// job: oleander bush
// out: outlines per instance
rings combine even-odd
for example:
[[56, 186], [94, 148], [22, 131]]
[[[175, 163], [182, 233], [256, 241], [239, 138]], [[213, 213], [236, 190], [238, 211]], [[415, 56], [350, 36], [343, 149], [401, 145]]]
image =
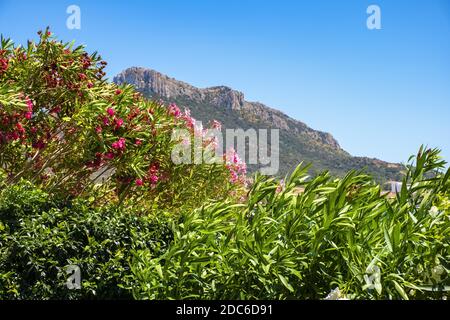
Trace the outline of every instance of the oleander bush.
[[[448, 297], [450, 289], [450, 213], [448, 206], [450, 195], [450, 169], [444, 174], [442, 170], [444, 163], [439, 159], [438, 150], [420, 150], [414, 164], [409, 165], [402, 189], [394, 200], [382, 195], [380, 188], [369, 176], [353, 172], [340, 179], [335, 179], [324, 173], [314, 178], [307, 177], [307, 166], [301, 166], [282, 184], [272, 179], [258, 177], [249, 193], [247, 203], [216, 202], [182, 215], [182, 222], [172, 224], [174, 239], [164, 254], [156, 256], [149, 250], [137, 251], [131, 267], [134, 277], [129, 286], [137, 299], [322, 299], [328, 297], [334, 299], [419, 299]], [[301, 194], [295, 190], [300, 185], [306, 189]], [[441, 207], [443, 200], [447, 204]]]
[[[0, 71], [0, 168], [6, 177], [0, 187], [16, 183], [23, 178], [52, 193], [66, 199], [96, 195], [100, 202], [122, 202], [140, 203], [142, 208], [163, 207], [176, 211], [182, 207], [195, 207], [209, 199], [222, 199], [232, 193], [239, 197], [239, 191], [244, 186], [245, 166], [236, 158], [234, 163], [215, 163], [198, 165], [191, 163], [174, 164], [172, 160], [172, 149], [186, 138], [174, 136], [175, 130], [185, 130], [193, 137], [205, 135], [206, 129], [196, 127], [195, 122], [188, 110], [182, 112], [176, 105], [166, 106], [159, 102], [146, 100], [130, 86], [119, 87], [106, 81], [103, 69], [106, 64], [97, 53], [87, 54], [81, 46], [74, 48], [73, 44], [58, 42], [48, 30], [39, 33], [39, 42], [29, 41], [26, 47], [16, 46], [9, 40], [2, 37], [0, 52], [3, 67]], [[205, 149], [214, 149], [216, 141], [212, 138], [203, 140]], [[107, 187], [93, 190], [99, 184]], [[220, 123], [214, 122], [213, 127], [220, 127]]]

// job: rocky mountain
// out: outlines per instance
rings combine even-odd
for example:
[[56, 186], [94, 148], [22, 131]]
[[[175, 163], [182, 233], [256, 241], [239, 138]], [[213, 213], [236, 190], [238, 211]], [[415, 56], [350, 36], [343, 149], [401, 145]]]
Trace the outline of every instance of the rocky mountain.
[[[313, 162], [313, 171], [329, 170], [333, 175], [344, 175], [349, 169], [363, 170], [372, 175], [379, 181], [396, 180], [400, 178], [401, 165], [364, 157], [354, 157], [340, 147], [338, 143], [331, 134], [312, 129], [302, 122], [294, 119], [279, 111], [257, 102], [245, 101], [243, 93], [224, 86], [219, 86], [207, 88], [198, 88], [184, 82], [169, 77], [154, 70], [136, 67], [132, 67], [118, 74], [113, 80], [116, 84], [131, 84], [139, 91], [149, 98], [163, 99], [164, 101], [177, 103], [181, 107], [190, 108], [193, 117], [206, 123], [214, 119], [222, 122], [224, 128], [242, 129], [257, 128], [269, 129], [274, 128], [280, 129], [280, 176], [290, 172], [300, 161]], [[255, 170], [259, 166], [252, 166], [251, 169]]]

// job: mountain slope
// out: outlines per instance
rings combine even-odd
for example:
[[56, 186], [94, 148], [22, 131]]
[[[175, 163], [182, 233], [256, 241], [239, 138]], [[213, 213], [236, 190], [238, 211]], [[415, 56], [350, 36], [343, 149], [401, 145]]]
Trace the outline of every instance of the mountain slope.
[[[201, 89], [169, 77], [153, 70], [134, 67], [125, 70], [115, 77], [113, 81], [118, 84], [130, 84], [147, 97], [162, 99], [167, 102], [175, 102], [181, 107], [189, 108], [196, 119], [207, 123], [213, 119], [221, 121], [224, 128], [241, 128], [245, 130], [251, 128], [275, 128], [280, 129], [280, 176], [292, 170], [300, 161], [313, 162], [313, 171], [329, 170], [333, 174], [341, 176], [351, 169], [362, 169], [380, 181], [391, 179], [395, 180], [399, 179], [401, 166], [397, 164], [388, 163], [380, 160], [363, 157], [354, 157], [341, 148], [331, 134], [315, 130], [277, 110], [268, 107], [261, 103], [245, 101], [243, 93], [221, 86]], [[252, 171], [258, 166], [251, 166]]]

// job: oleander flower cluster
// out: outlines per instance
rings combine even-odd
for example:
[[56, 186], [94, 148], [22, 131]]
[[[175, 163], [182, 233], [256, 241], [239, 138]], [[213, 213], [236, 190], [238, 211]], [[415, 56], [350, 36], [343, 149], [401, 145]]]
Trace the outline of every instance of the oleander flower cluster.
[[[201, 128], [198, 134], [196, 123], [189, 110], [181, 111], [177, 105], [147, 100], [130, 86], [117, 86], [106, 81], [104, 69], [107, 64], [97, 53], [89, 54], [79, 47], [57, 41], [49, 30], [39, 33], [38, 42], [30, 41], [27, 47], [17, 46], [10, 40], [2, 38], [0, 50], [0, 168], [4, 169], [9, 185], [24, 178], [53, 192], [72, 197], [81, 196], [93, 188], [104, 187], [110, 192], [108, 196], [119, 201], [143, 201], [150, 205], [155, 199], [170, 207], [176, 202], [187, 203], [191, 201], [200, 203], [210, 198], [221, 198], [233, 191], [245, 172], [238, 164], [173, 164], [170, 155], [174, 143], [171, 139], [171, 133], [177, 129], [187, 129], [194, 135], [204, 133]], [[205, 144], [215, 146], [215, 139], [208, 139]], [[214, 128], [220, 128], [220, 123], [216, 121], [210, 125]], [[215, 175], [215, 179], [206, 178], [211, 173]], [[201, 184], [202, 192], [197, 191]]]

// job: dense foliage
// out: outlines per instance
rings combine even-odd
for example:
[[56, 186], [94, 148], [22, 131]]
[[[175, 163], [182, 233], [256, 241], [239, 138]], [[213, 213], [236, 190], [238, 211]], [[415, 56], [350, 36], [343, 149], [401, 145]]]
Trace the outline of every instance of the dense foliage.
[[[352, 172], [342, 179], [331, 179], [327, 172], [311, 180], [306, 174], [307, 167], [300, 165], [282, 186], [276, 181], [260, 177], [255, 181], [245, 204], [215, 203], [185, 214], [181, 223], [173, 225], [174, 241], [167, 252], [158, 258], [147, 250], [137, 253], [132, 267], [137, 283], [133, 287], [135, 298], [268, 299], [322, 299], [336, 287], [335, 297], [380, 299], [441, 298], [448, 295], [450, 288], [449, 268], [450, 258], [450, 211], [440, 206], [444, 197], [448, 204], [450, 192], [450, 170], [444, 175], [426, 178], [427, 173], [443, 167], [436, 150], [429, 150], [418, 155], [416, 163], [409, 168], [402, 191], [392, 200], [380, 195], [380, 188], [370, 177]], [[295, 188], [301, 185], [306, 188], [300, 195]]]
[[[251, 186], [246, 178], [245, 165], [233, 150], [224, 154], [225, 163], [173, 164], [170, 151], [178, 141], [172, 134], [175, 129], [184, 129], [193, 137], [205, 135], [203, 128], [198, 128], [188, 110], [182, 112], [177, 106], [146, 100], [128, 86], [119, 87], [104, 80], [104, 63], [96, 54], [88, 55], [83, 48], [57, 42], [47, 30], [39, 35], [39, 43], [29, 42], [27, 47], [15, 47], [11, 41], [2, 38], [0, 54], [0, 299], [98, 298], [175, 299], [321, 299], [325, 298], [374, 299], [440, 299], [448, 296], [450, 289], [450, 170], [444, 171], [445, 162], [440, 159], [438, 150], [421, 149], [405, 168], [402, 189], [394, 198], [388, 197], [371, 177], [351, 170], [344, 178], [334, 178], [326, 171], [314, 177], [308, 176], [308, 166], [301, 165], [282, 181], [256, 175]], [[67, 288], [67, 268], [72, 264], [81, 269], [81, 289]], [[205, 147], [215, 146], [213, 140], [207, 140]]]
[[[115, 206], [107, 206], [100, 209], [85, 201], [76, 201], [69, 203], [63, 203], [56, 201], [48, 194], [25, 182], [4, 189], [0, 198], [0, 299], [43, 299], [108, 298], [131, 298], [131, 293], [121, 288], [125, 278], [130, 272], [129, 262], [132, 250], [143, 249], [149, 250], [155, 255], [165, 250], [172, 235], [167, 223], [168, 215], [161, 215], [156, 219], [129, 210], [125, 211]], [[69, 265], [76, 265], [81, 269], [81, 290], [68, 290], [66, 283]]]
[[[54, 193], [58, 193], [65, 198], [89, 195], [112, 201], [140, 203], [143, 208], [158, 206], [174, 208], [195, 206], [210, 198], [223, 198], [233, 189], [239, 189], [239, 183], [231, 185], [226, 182], [236, 174], [223, 164], [197, 165], [183, 163], [175, 166], [171, 160], [171, 151], [180, 139], [172, 139], [172, 132], [176, 129], [189, 130], [193, 136], [204, 134], [204, 129], [198, 129], [188, 110], [183, 112], [175, 105], [167, 106], [159, 102], [145, 100], [129, 86], [118, 87], [105, 81], [103, 70], [106, 64], [96, 53], [89, 55], [81, 47], [73, 48], [73, 44], [57, 42], [48, 30], [40, 34], [39, 43], [30, 41], [27, 47], [15, 47], [11, 41], [2, 38], [0, 55], [7, 65], [0, 73], [0, 166], [7, 176], [7, 184], [13, 184], [24, 178]], [[205, 147], [215, 144], [211, 139]], [[232, 181], [245, 183], [242, 179], [236, 179]], [[107, 185], [107, 189], [97, 187]]]

